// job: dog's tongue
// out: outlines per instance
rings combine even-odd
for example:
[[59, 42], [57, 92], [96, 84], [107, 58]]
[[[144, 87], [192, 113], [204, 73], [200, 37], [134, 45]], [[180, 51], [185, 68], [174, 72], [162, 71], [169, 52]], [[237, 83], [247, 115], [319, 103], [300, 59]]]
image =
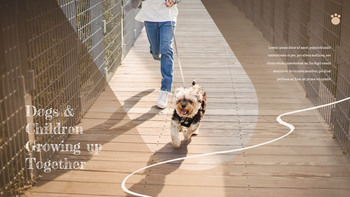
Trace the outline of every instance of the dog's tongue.
[[187, 114], [187, 110], [183, 110], [181, 111], [182, 115], [183, 115]]

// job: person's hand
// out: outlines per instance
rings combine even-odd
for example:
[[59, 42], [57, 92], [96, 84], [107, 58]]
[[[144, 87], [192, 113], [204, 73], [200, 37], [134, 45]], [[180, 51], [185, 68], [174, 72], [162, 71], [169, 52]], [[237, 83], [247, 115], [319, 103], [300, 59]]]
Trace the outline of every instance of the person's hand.
[[165, 5], [168, 7], [170, 7], [174, 5], [174, 1], [172, 0], [165, 0]]

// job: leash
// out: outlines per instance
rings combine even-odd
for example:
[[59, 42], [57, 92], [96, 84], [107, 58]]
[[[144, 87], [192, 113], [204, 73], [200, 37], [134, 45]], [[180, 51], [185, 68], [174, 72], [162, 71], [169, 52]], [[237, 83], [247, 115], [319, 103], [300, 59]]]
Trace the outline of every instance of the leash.
[[276, 118], [276, 121], [280, 124], [289, 128], [289, 132], [277, 138], [267, 141], [253, 145], [248, 146], [244, 146], [241, 148], [234, 149], [214, 152], [205, 153], [182, 157], [168, 160], [152, 164], [145, 167], [139, 169], [126, 176], [122, 182], [121, 186], [124, 191], [135, 196], [149, 197], [149, 196], [131, 191], [130, 190], [126, 188], [126, 181], [133, 175], [137, 173], [152, 167], [164, 164], [187, 159], [204, 157], [207, 156], [220, 154], [224, 154], [242, 151], [260, 147], [280, 140], [286, 137], [292, 133], [293, 133], [295, 129], [294, 125], [291, 124], [282, 120], [283, 115], [284, 116], [298, 113], [317, 109], [321, 108], [340, 103], [345, 101], [350, 100], [350, 96], [346, 98], [330, 103], [322, 105], [312, 107], [288, 112], [281, 114]]
[[[172, 7], [169, 7], [169, 13], [171, 24], [173, 37], [174, 39], [174, 43], [175, 51], [178, 63], [181, 76], [183, 84], [184, 89], [186, 87], [185, 85], [185, 81], [182, 69], [182, 67], [179, 55], [178, 50], [177, 44], [175, 36], [175, 31], [173, 25], [172, 16], [170, 9]], [[169, 0], [165, 0], [168, 1], [169, 3]]]

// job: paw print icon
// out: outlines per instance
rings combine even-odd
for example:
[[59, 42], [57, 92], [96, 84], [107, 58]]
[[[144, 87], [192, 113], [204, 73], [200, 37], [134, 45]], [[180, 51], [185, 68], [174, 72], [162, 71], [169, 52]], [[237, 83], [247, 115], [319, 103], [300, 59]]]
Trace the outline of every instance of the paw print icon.
[[340, 18], [342, 16], [336, 13], [332, 15], [331, 16], [331, 21], [333, 25], [338, 25], [340, 22]]

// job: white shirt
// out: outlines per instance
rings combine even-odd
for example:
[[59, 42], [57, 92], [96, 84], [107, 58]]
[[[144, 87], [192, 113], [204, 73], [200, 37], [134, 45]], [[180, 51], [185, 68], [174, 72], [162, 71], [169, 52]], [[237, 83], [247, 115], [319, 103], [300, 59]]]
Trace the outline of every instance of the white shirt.
[[[146, 1], [142, 1], [142, 7], [138, 14], [136, 15], [135, 19], [138, 21], [142, 22], [146, 21], [155, 22], [176, 21], [176, 20], [178, 13], [177, 5], [176, 4], [169, 8], [165, 4], [165, 0], [144, 0]], [[170, 8], [170, 13], [169, 14], [169, 10]]]

